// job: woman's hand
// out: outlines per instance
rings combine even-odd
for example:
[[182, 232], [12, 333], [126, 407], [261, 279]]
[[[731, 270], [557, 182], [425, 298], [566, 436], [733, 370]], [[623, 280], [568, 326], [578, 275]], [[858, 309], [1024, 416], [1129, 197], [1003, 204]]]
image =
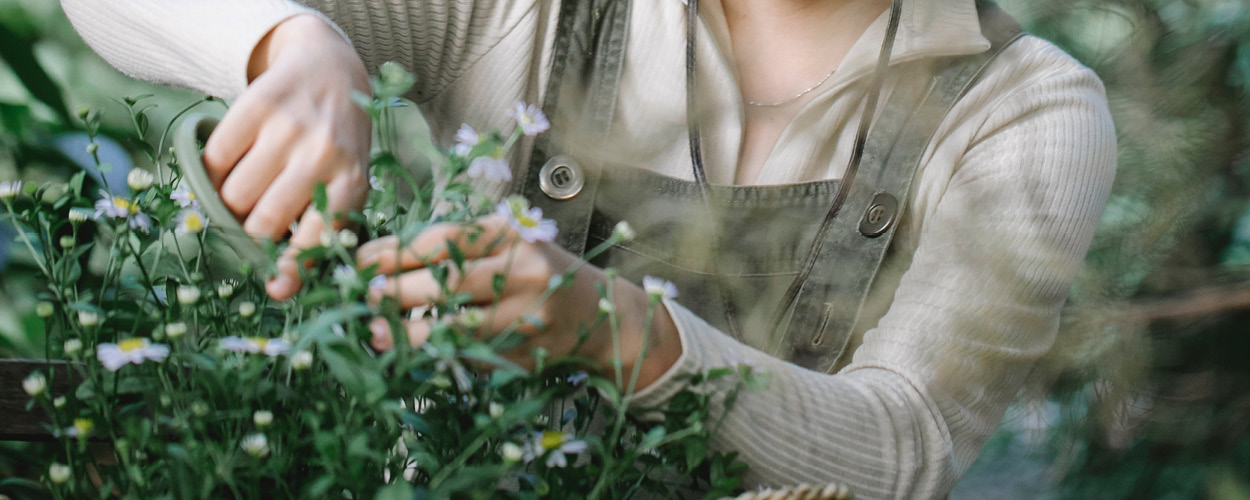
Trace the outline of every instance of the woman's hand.
[[[428, 228], [402, 249], [396, 236], [380, 238], [363, 245], [356, 254], [359, 268], [377, 265], [378, 275], [388, 276], [384, 285], [374, 289], [374, 300], [390, 295], [405, 309], [428, 305], [444, 296], [429, 266], [448, 258], [448, 242], [454, 243], [466, 256], [463, 275], [450, 266], [447, 287], [455, 294], [469, 294], [471, 303], [487, 309], [478, 332], [487, 338], [512, 330], [525, 337], [521, 345], [502, 354], [523, 367], [533, 367], [532, 348], [542, 347], [555, 357], [570, 353], [579, 342], [579, 327], [592, 327], [598, 318], [600, 296], [595, 284], [608, 281], [603, 270], [588, 264], [578, 266], [569, 284], [554, 291], [545, 301], [539, 302], [547, 292], [552, 278], [561, 276], [579, 264], [580, 259], [552, 243], [524, 241], [504, 216], [492, 215], [469, 225], [444, 224]], [[644, 326], [650, 299], [641, 288], [619, 277], [612, 282], [615, 311], [620, 323], [620, 355], [624, 374], [631, 374], [636, 362], [641, 362], [637, 388], [642, 389], [665, 373], [682, 354], [675, 324], [662, 304], [656, 304], [650, 329]], [[611, 370], [615, 350], [608, 321], [602, 321], [589, 335], [577, 354], [587, 357], [605, 371]], [[414, 347], [423, 344], [433, 327], [430, 319], [417, 319], [406, 323], [406, 337]], [[370, 324], [373, 346], [381, 351], [391, 348], [393, 337], [386, 321], [380, 318]], [[507, 276], [502, 293], [497, 297], [492, 285], [496, 275]], [[643, 338], [649, 334], [645, 356]], [[536, 319], [541, 327], [534, 325], [530, 318]]]
[[270, 295], [281, 301], [297, 293], [300, 283], [295, 254], [299, 249], [316, 245], [327, 222], [338, 227], [339, 220], [325, 221], [308, 207], [317, 184], [325, 183], [330, 215], [358, 209], [366, 198], [371, 129], [370, 117], [351, 100], [352, 91], [369, 92], [368, 75], [357, 53], [332, 27], [312, 15], [300, 15], [280, 23], [255, 48], [249, 66], [250, 86], [232, 106], [205, 146], [204, 163], [224, 202], [251, 235], [278, 240], [285, 236], [291, 223], [299, 220], [298, 229], [291, 235], [291, 248], [278, 265], [279, 275], [266, 286]]

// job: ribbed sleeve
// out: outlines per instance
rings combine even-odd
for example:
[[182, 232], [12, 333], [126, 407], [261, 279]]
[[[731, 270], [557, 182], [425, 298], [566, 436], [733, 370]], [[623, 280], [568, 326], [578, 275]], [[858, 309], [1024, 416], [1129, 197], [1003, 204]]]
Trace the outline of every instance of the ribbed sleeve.
[[[771, 386], [765, 391], [743, 392], [714, 437], [717, 448], [738, 451], [750, 466], [749, 483], [782, 484], [844, 482], [861, 498], [936, 498], [945, 495], [972, 462], [1019, 388], [1031, 365], [1051, 347], [1058, 325], [1059, 312], [1089, 244], [1114, 177], [1115, 137], [1100, 81], [1049, 44], [1032, 39], [1004, 55], [1019, 73], [1034, 76], [1022, 87], [974, 96], [965, 105], [990, 111], [964, 113], [960, 126], [977, 128], [934, 208], [925, 218], [911, 264], [902, 277], [887, 313], [866, 333], [850, 365], [836, 374], [816, 373], [766, 355], [732, 339], [674, 303], [667, 304], [680, 331], [684, 352], [677, 365], [635, 399], [638, 412], [659, 407], [683, 386], [683, 375], [742, 361], [772, 372]], [[984, 85], [1001, 86], [1010, 75], [994, 73]]]
[[69, 19], [85, 41], [108, 62], [130, 76], [157, 83], [192, 89], [228, 99], [236, 98], [247, 85], [247, 67], [253, 48], [275, 25], [295, 14], [316, 12], [286, 0], [218, 0], [132, 1], [62, 0], [62, 6]]

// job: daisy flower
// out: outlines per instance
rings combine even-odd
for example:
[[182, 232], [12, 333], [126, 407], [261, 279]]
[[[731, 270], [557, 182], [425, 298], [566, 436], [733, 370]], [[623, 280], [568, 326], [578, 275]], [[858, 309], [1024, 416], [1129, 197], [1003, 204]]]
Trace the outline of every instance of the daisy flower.
[[186, 185], [180, 185], [170, 194], [170, 199], [178, 203], [181, 208], [193, 207], [198, 208], [199, 204], [195, 195]]
[[220, 342], [220, 347], [225, 350], [237, 352], [257, 354], [261, 353], [273, 357], [279, 356], [288, 353], [292, 345], [286, 341], [278, 338], [272, 339], [260, 337], [250, 337], [244, 338], [233, 336], [223, 338]]
[[0, 199], [11, 199], [21, 194], [23, 185], [22, 181], [11, 181], [9, 182], [0, 182]]
[[451, 148], [452, 153], [461, 156], [467, 156], [474, 146], [480, 142], [480, 136], [472, 127], [467, 124], [462, 124], [455, 135], [456, 144]]
[[209, 220], [205, 214], [199, 209], [198, 204], [182, 210], [177, 218], [175, 231], [179, 234], [197, 234], [208, 228]]
[[497, 205], [495, 213], [507, 217], [511, 227], [516, 230], [521, 238], [529, 242], [544, 241], [552, 241], [557, 233], [557, 227], [555, 221], [542, 218], [542, 209], [537, 207], [529, 207], [528, 203], [523, 197], [513, 196]]
[[123, 197], [111, 195], [105, 191], [100, 191], [101, 197], [95, 204], [95, 218], [106, 217], [116, 219], [126, 219], [131, 229], [137, 229], [147, 232], [151, 226], [151, 219], [147, 214], [143, 213], [138, 205], [132, 201]]
[[504, 149], [498, 146], [492, 153], [475, 158], [470, 164], [466, 173], [471, 178], [484, 178], [494, 181], [510, 181], [512, 178], [511, 170], [507, 162], [503, 157]]
[[567, 454], [575, 455], [583, 453], [589, 448], [585, 441], [573, 439], [573, 434], [550, 431], [543, 432], [534, 432], [529, 440], [524, 443], [523, 450], [523, 459], [528, 463], [546, 454], [547, 456], [545, 463], [547, 467], [568, 467]]
[[152, 344], [147, 338], [131, 338], [115, 343], [101, 343], [97, 349], [97, 358], [106, 369], [115, 372], [128, 363], [137, 365], [149, 360], [161, 363], [170, 353], [168, 346], [161, 344]]
[[645, 276], [643, 280], [643, 287], [647, 294], [653, 298], [666, 299], [671, 299], [676, 297], [678, 293], [675, 285], [670, 281], [650, 276]]
[[508, 116], [516, 120], [524, 135], [530, 136], [534, 136], [547, 130], [550, 128], [550, 124], [545, 114], [535, 105], [522, 102], [517, 102], [512, 109], [507, 112]]

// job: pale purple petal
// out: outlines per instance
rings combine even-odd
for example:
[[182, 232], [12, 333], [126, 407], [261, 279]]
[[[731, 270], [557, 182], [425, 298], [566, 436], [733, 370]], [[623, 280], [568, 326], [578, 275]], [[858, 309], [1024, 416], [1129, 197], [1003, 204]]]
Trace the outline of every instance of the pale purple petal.
[[523, 102], [517, 102], [512, 109], [508, 112], [508, 116], [516, 120], [524, 135], [530, 136], [534, 136], [549, 129], [550, 125], [546, 115], [536, 106], [532, 104], [527, 105]]
[[481, 156], [472, 161], [467, 171], [468, 176], [472, 178], [484, 178], [495, 181], [508, 181], [512, 179], [512, 175], [511, 170], [506, 160], [489, 156]]
[[106, 369], [112, 372], [115, 372], [130, 361], [129, 357], [116, 344], [110, 343], [101, 343], [97, 349], [97, 358]]

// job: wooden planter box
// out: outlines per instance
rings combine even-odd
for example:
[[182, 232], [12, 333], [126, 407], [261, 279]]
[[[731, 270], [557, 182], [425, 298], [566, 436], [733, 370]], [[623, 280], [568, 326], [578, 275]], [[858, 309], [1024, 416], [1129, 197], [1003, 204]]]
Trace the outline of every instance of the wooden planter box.
[[0, 359], [0, 441], [40, 441], [54, 439], [48, 427], [49, 420], [40, 406], [36, 405], [27, 410], [27, 406], [31, 399], [22, 387], [23, 380], [31, 373], [37, 370], [42, 372], [48, 379], [48, 389], [52, 395], [65, 394], [71, 390], [70, 379], [67, 375], [69, 368], [68, 363], [55, 361], [51, 362], [15, 359]]

